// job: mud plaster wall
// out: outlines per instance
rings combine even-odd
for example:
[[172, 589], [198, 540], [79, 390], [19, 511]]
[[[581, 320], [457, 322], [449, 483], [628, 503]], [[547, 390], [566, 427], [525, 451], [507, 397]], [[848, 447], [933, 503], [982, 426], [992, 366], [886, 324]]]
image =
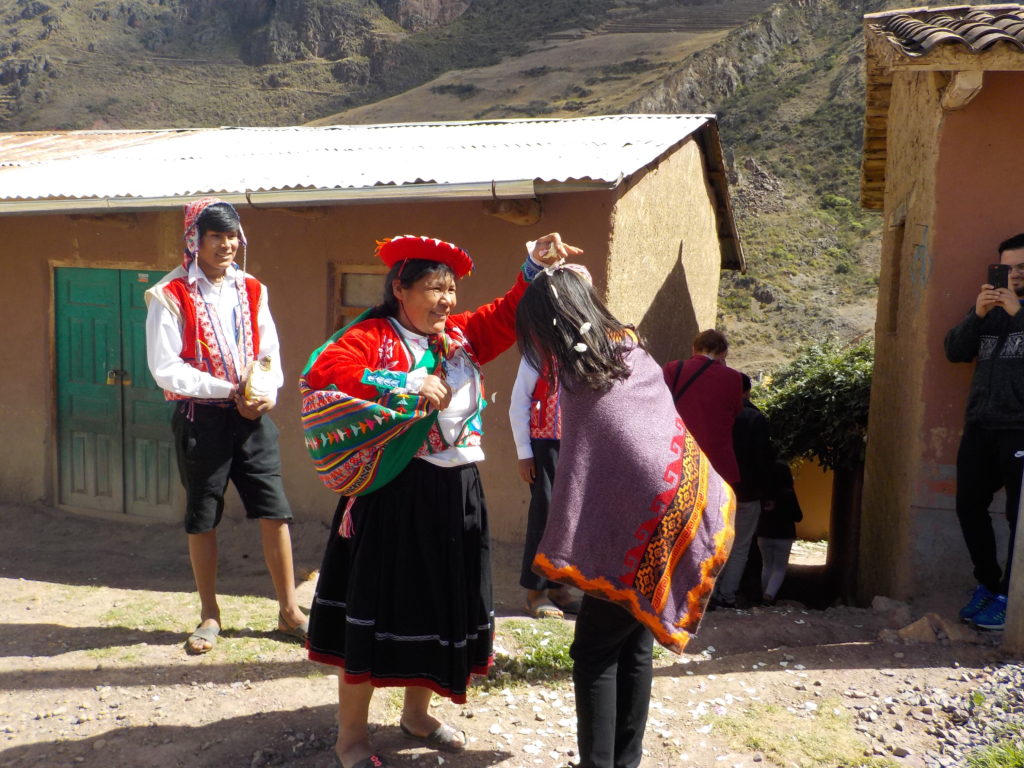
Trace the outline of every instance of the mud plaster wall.
[[[942, 113], [936, 102], [942, 80], [933, 74], [901, 75], [894, 85], [893, 110], [906, 104], [906, 120], [890, 120], [890, 158], [885, 207], [887, 219], [907, 199], [907, 224], [902, 259], [897, 333], [889, 334], [883, 328], [891, 296], [880, 289], [875, 384], [873, 388], [864, 499], [861, 573], [864, 596], [872, 591], [908, 597], [939, 589], [967, 588], [974, 580], [954, 512], [955, 458], [973, 365], [947, 363], [943, 348], [944, 337], [973, 304], [989, 262], [997, 261], [996, 246], [1001, 240], [1024, 229], [1021, 216], [1024, 194], [1008, 181], [1024, 171], [1024, 160], [1018, 151], [1019, 129], [1024, 112], [1019, 96], [1024, 84], [1023, 73], [986, 72], [982, 91], [965, 109]], [[1007, 528], [999, 513], [994, 522], [1001, 551], [1005, 551]], [[882, 290], [891, 275], [887, 242], [883, 243]]]
[[608, 297], [610, 310], [624, 321], [636, 324], [647, 340], [652, 355], [661, 362], [689, 356], [692, 339], [700, 329], [714, 327], [721, 262], [712, 192], [707, 180], [703, 157], [696, 142], [691, 139], [677, 151], [631, 185], [615, 206], [608, 275]]
[[[986, 72], [982, 90], [966, 108], [947, 113], [943, 126], [936, 189], [932, 266], [927, 295], [928, 336], [923, 370], [921, 468], [917, 486], [919, 559], [923, 563], [948, 548], [951, 556], [934, 576], [938, 583], [972, 585], [971, 568], [954, 513], [955, 463], [973, 365], [947, 363], [942, 346], [945, 335], [972, 307], [985, 276], [986, 264], [998, 261], [997, 243], [1024, 230], [1024, 192], [1012, 181], [1024, 174], [1024, 158], [1020, 151], [1020, 129], [1024, 116], [1020, 95], [1024, 90], [1024, 72]], [[1001, 561], [1009, 538], [1000, 495], [991, 507]]]
[[904, 597], [915, 591], [908, 552], [912, 549], [911, 533], [922, 414], [920, 391], [927, 336], [925, 302], [929, 273], [934, 181], [942, 113], [932, 73], [915, 74], [900, 72], [894, 74], [888, 121], [888, 137], [883, 239], [876, 327], [876, 359], [871, 398], [862, 511], [858, 593], [867, 601], [876, 593]]

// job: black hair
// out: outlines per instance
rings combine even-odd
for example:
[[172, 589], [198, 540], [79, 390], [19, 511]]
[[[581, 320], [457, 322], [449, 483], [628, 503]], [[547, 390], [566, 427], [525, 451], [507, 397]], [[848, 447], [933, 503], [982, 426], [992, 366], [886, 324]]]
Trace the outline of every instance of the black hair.
[[399, 303], [393, 292], [393, 280], [398, 279], [403, 288], [408, 288], [422, 278], [439, 274], [446, 274], [456, 279], [454, 271], [446, 264], [435, 261], [423, 259], [410, 259], [396, 263], [389, 271], [384, 280], [382, 301], [373, 307], [367, 315], [367, 319], [373, 318], [394, 317], [398, 315]]
[[237, 211], [229, 203], [221, 202], [212, 204], [205, 208], [196, 220], [196, 226], [201, 239], [208, 231], [220, 232], [231, 232], [238, 233], [241, 228], [240, 221]]
[[1024, 249], [1024, 233], [1019, 233], [1003, 241], [998, 247], [998, 252], [1001, 256], [1004, 251]]
[[[633, 346], [643, 346], [639, 339], [633, 342], [627, 332], [636, 330], [614, 317], [586, 279], [576, 271], [565, 267], [542, 271], [528, 287], [518, 306], [516, 317], [516, 331], [519, 350], [528, 363], [537, 370], [545, 373], [553, 384], [556, 374], [560, 384], [570, 391], [579, 386], [602, 392], [610, 389], [615, 381], [627, 379], [631, 372], [624, 357]], [[584, 344], [586, 349], [576, 349], [578, 344]]]
[[752, 381], [750, 377], [746, 374], [741, 372], [742, 382], [742, 390], [745, 395], [750, 393], [752, 388]]

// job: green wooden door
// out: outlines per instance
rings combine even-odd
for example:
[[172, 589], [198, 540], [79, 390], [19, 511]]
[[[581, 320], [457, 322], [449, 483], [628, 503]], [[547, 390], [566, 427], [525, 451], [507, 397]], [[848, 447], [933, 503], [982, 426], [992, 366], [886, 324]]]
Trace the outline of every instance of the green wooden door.
[[164, 273], [123, 270], [120, 274], [121, 308], [122, 367], [124, 374], [122, 378], [124, 454], [125, 513], [135, 515], [173, 520], [181, 515], [176, 504], [181, 490], [170, 427], [171, 404], [167, 402], [150, 374], [147, 363], [145, 333], [146, 311], [143, 293], [162, 277]]
[[150, 375], [146, 361], [144, 291], [160, 278], [161, 272], [67, 268], [55, 270], [55, 292], [60, 502], [68, 506], [170, 520], [178, 517], [179, 490], [169, 424], [170, 408]]
[[120, 291], [115, 270], [57, 269], [55, 283], [55, 301], [60, 501], [71, 506], [114, 512], [123, 512], [122, 453], [122, 423], [119, 386], [108, 384], [107, 371], [120, 368]]

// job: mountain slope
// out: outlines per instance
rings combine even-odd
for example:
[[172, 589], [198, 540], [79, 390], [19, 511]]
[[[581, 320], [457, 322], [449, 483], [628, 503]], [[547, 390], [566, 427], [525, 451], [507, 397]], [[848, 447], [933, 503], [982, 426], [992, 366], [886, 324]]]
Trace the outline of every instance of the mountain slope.
[[[35, 0], [15, 0], [0, 9], [0, 129], [135, 127], [176, 127], [225, 124], [270, 125], [302, 123], [399, 94], [452, 71], [494, 66], [511, 57], [524, 57], [521, 69], [530, 73], [511, 85], [479, 93], [463, 83], [443, 92], [477, 112], [502, 112], [511, 90], [511, 112], [547, 113], [620, 110], [642, 94], [636, 86], [650, 87], [679, 60], [711, 44], [770, 4], [770, 0], [724, 0], [703, 6], [703, 0], [551, 0], [509, 3], [505, 0], [235, 0], [230, 3], [200, 0], [66, 0], [58, 6]], [[555, 81], [559, 90], [543, 87], [532, 101], [520, 102], [513, 93], [526, 79], [534, 85]], [[587, 41], [594, 36], [631, 43], [587, 48]], [[575, 80], [572, 67], [597, 58], [601, 64], [583, 69]], [[530, 55], [551, 51], [549, 64], [531, 63]]]

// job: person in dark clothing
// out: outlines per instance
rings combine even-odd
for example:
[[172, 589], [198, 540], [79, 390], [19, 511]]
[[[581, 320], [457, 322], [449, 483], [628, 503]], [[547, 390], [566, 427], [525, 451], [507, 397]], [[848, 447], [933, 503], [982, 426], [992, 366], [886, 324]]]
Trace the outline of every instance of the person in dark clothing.
[[768, 422], [765, 416], [750, 400], [751, 378], [741, 372], [743, 401], [732, 428], [732, 441], [740, 478], [733, 486], [737, 501], [735, 520], [735, 537], [732, 550], [718, 580], [713, 600], [715, 606], [736, 607], [738, 592], [761, 512], [762, 502], [770, 500], [772, 468], [775, 458], [775, 452], [771, 442]]
[[792, 473], [787, 462], [778, 460], [772, 465], [770, 499], [764, 500], [757, 528], [757, 541], [762, 560], [761, 586], [762, 590], [762, 604], [773, 604], [784, 579], [792, 546], [796, 538], [796, 523], [801, 521], [803, 516], [795, 491]]
[[[1024, 295], [1024, 232], [999, 244], [1000, 263], [1010, 267], [1008, 287], [998, 287], [984, 283], [974, 305], [959, 324], [949, 331], [945, 339], [945, 354], [950, 363], [977, 361], [968, 397], [964, 427], [957, 456], [956, 511], [978, 584], [969, 601], [960, 611], [960, 618], [982, 629], [998, 630], [1004, 627], [1024, 455], [1024, 312], [1020, 312]], [[994, 530], [988, 510], [995, 492], [1002, 487], [1006, 492], [1005, 514], [1009, 523], [1009, 550], [1005, 569], [1001, 569], [997, 559]]]

